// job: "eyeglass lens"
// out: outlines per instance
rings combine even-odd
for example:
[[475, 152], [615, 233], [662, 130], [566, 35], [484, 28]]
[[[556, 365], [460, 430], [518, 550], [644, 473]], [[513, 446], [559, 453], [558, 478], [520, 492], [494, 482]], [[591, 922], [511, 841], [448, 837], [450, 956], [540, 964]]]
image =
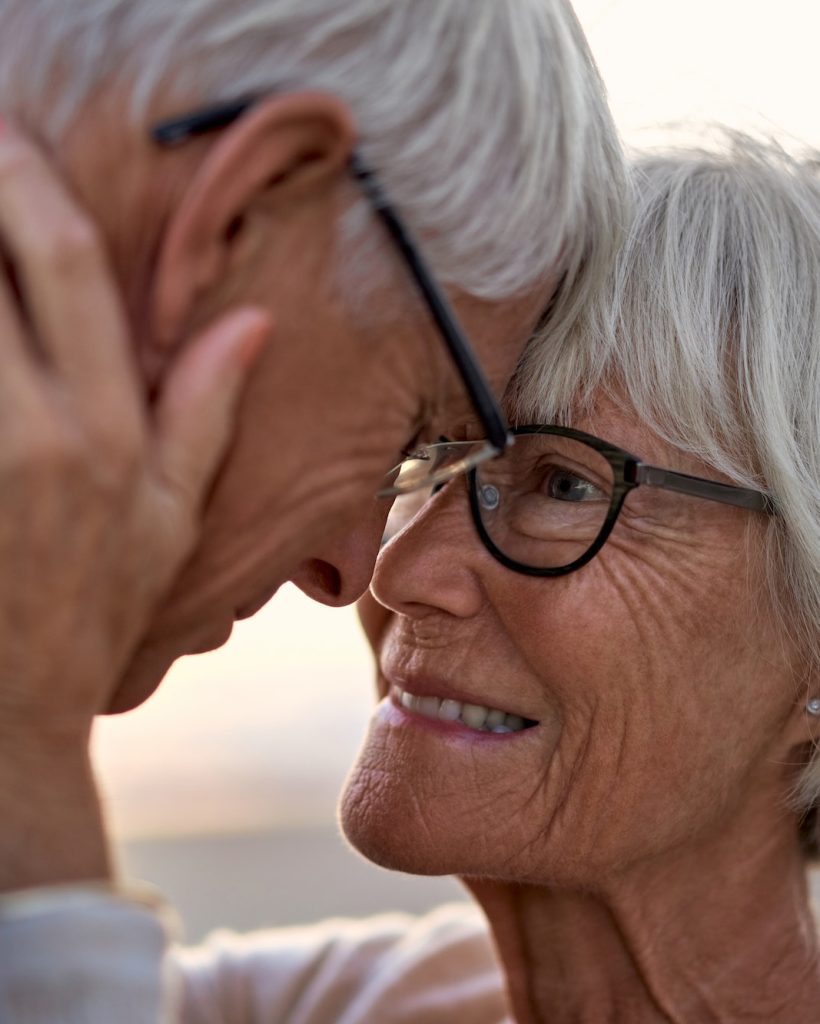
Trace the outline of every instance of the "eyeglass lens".
[[608, 460], [593, 447], [575, 439], [549, 434], [525, 434], [517, 436], [515, 445], [501, 458], [478, 467], [475, 478], [475, 509], [485, 533], [496, 549], [510, 560], [535, 569], [556, 569], [568, 566], [584, 556], [596, 542], [606, 523], [614, 498], [614, 471]]
[[443, 442], [425, 446], [419, 449], [418, 456], [407, 458], [390, 473], [379, 496], [387, 498], [395, 496], [388, 518], [382, 544], [386, 543], [412, 521], [425, 505], [431, 496], [456, 477], [462, 476], [471, 468], [496, 455], [496, 450], [484, 441], [474, 442]]
[[485, 441], [473, 442], [441, 442], [421, 447], [417, 453], [405, 459], [388, 473], [376, 497], [382, 498], [405, 495], [436, 485], [442, 485], [457, 476], [466, 474], [471, 468], [498, 455], [498, 450], [491, 444]]
[[433, 486], [428, 486], [405, 495], [401, 495], [395, 498], [386, 522], [382, 540], [382, 547], [411, 523], [424, 507], [432, 496], [443, 485]]

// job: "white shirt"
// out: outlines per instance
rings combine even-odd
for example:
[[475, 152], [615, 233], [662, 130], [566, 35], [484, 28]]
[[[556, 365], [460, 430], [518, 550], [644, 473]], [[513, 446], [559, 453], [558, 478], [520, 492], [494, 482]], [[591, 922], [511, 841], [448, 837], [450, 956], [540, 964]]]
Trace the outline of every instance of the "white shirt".
[[168, 925], [160, 907], [100, 890], [67, 889], [7, 899], [0, 910], [0, 1024], [366, 1024], [501, 1024], [508, 1021], [501, 973], [479, 908], [453, 903], [420, 918], [392, 913], [362, 920], [332, 919], [313, 926], [277, 929], [246, 935], [216, 933], [200, 948], [188, 950], [170, 946]]

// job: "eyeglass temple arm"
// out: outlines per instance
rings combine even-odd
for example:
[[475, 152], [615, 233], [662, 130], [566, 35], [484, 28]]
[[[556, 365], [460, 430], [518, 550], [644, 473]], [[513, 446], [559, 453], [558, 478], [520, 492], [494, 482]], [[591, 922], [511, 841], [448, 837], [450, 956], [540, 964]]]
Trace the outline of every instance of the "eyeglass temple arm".
[[772, 515], [777, 514], [777, 509], [773, 500], [767, 495], [758, 491], [696, 477], [681, 473], [631, 461], [626, 468], [626, 478], [631, 482], [673, 491]]
[[[350, 170], [402, 253], [412, 275], [428, 304], [432, 316], [444, 339], [450, 355], [461, 374], [471, 398], [481, 416], [487, 438], [500, 454], [511, 442], [511, 433], [480, 367], [470, 355], [470, 346], [446, 297], [425, 265], [420, 252], [407, 230], [398, 218], [374, 173], [364, 161], [358, 151], [354, 149], [350, 159]], [[230, 125], [245, 114], [261, 97], [252, 94], [232, 103], [213, 107], [187, 116], [162, 122], [152, 129], [152, 139], [161, 146], [172, 147]]]
[[429, 271], [414, 240], [405, 226], [397, 217], [382, 187], [359, 153], [355, 150], [350, 157], [351, 172], [363, 190], [402, 254], [416, 283], [426, 300], [432, 316], [463, 379], [473, 402], [481, 415], [487, 438], [500, 454], [510, 443], [509, 429], [495, 402], [489, 403], [484, 397], [491, 392], [487, 381], [478, 364], [468, 356], [470, 346], [445, 295]]
[[260, 96], [253, 95], [244, 97], [231, 103], [211, 107], [185, 116], [164, 121], [151, 128], [151, 137], [158, 145], [168, 148], [180, 145], [193, 138], [199, 137], [229, 126], [241, 117], [260, 100]]

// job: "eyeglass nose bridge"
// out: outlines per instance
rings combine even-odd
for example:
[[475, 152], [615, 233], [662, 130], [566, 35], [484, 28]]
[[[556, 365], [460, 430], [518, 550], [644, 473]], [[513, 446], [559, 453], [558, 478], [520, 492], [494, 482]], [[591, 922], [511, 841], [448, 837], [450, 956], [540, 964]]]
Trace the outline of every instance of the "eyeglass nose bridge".
[[[395, 481], [377, 491], [377, 498], [398, 498], [426, 488], [440, 488], [456, 477], [465, 475], [478, 466], [500, 455], [499, 449], [490, 442], [483, 441], [446, 441], [424, 446], [389, 472], [387, 479]], [[418, 472], [414, 474], [411, 463], [430, 463], [430, 469], [424, 472], [420, 466]], [[407, 466], [405, 480], [401, 483], [402, 471]], [[447, 460], [450, 455], [453, 461]]]

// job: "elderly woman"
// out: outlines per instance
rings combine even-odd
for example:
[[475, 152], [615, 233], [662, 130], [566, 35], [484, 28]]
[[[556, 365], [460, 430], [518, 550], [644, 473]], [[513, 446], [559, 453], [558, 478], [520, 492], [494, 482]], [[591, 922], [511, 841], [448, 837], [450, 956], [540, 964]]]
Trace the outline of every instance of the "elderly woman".
[[[420, 510], [397, 507], [371, 591], [386, 613], [368, 605], [363, 614], [378, 651], [381, 700], [343, 802], [344, 831], [361, 852], [382, 865], [414, 873], [462, 875], [488, 916], [516, 1022], [766, 1021], [793, 1024], [820, 1019], [820, 964], [807, 884], [820, 772], [814, 757], [820, 723], [820, 188], [816, 164], [737, 136], [723, 150], [643, 159], [635, 167], [639, 210], [608, 299], [558, 337], [532, 346], [513, 395], [518, 441], [506, 456], [433, 493]], [[458, 458], [463, 448], [443, 445], [423, 453], [429, 458]]]

